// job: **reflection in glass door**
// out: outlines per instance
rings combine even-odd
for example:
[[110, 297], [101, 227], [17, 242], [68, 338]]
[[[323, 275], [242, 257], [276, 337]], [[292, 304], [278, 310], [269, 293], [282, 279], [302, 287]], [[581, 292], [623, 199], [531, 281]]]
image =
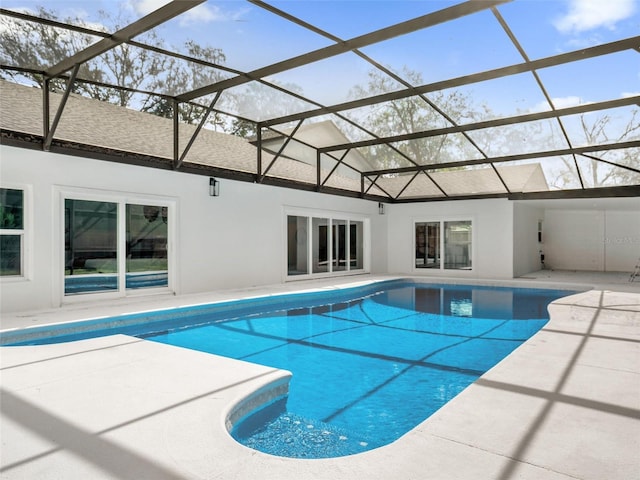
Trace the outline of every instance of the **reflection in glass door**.
[[343, 271], [347, 270], [347, 263], [348, 259], [347, 254], [348, 252], [346, 247], [347, 243], [347, 222], [344, 220], [332, 220], [332, 242], [333, 258], [332, 267], [333, 271]]
[[328, 226], [329, 224], [329, 220], [325, 218], [313, 218], [312, 221], [313, 237], [312, 241], [313, 249], [313, 273], [329, 272], [329, 263], [331, 244], [328, 238], [329, 232]]
[[360, 221], [350, 221], [349, 223], [350, 229], [349, 241], [349, 248], [350, 270], [359, 270], [364, 268], [364, 224]]
[[472, 226], [470, 221], [449, 221], [444, 222], [445, 264], [445, 268], [452, 269], [471, 269], [472, 265]]
[[93, 201], [65, 199], [65, 279], [64, 290], [66, 295], [84, 293], [107, 291], [117, 291], [119, 287], [117, 245], [118, 203]]
[[416, 251], [415, 256], [415, 268], [431, 268], [440, 269], [440, 222], [425, 222], [423, 223], [416, 223], [415, 231], [416, 235], [415, 242]]
[[126, 204], [126, 287], [135, 289], [139, 288], [168, 286], [168, 259], [167, 255], [168, 233], [168, 216], [167, 207], [163, 207], [151, 205], [136, 205]]
[[289, 215], [287, 219], [287, 271], [288, 275], [303, 275], [308, 274], [308, 217], [296, 216]]

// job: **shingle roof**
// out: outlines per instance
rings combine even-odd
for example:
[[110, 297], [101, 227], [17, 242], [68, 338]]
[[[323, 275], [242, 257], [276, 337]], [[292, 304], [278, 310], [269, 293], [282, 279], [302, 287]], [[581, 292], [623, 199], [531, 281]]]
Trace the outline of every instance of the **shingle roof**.
[[[55, 135], [57, 139], [88, 145], [152, 156], [171, 161], [173, 157], [173, 127], [172, 120], [72, 94], [70, 94]], [[199, 133], [184, 162], [257, 174], [256, 147], [241, 137], [204, 129]], [[4, 129], [42, 136], [42, 93], [40, 89], [0, 80], [0, 126]], [[315, 167], [288, 158], [280, 158], [268, 172], [269, 176], [315, 184], [317, 173]], [[360, 181], [333, 175], [326, 184], [331, 187], [355, 191], [360, 191]], [[180, 124], [179, 142], [182, 150], [197, 128], [189, 124]], [[62, 97], [60, 93], [50, 93], [50, 115], [53, 119]], [[266, 166], [271, 162], [273, 156], [264, 152], [263, 161]], [[323, 177], [330, 173], [325, 171]]]

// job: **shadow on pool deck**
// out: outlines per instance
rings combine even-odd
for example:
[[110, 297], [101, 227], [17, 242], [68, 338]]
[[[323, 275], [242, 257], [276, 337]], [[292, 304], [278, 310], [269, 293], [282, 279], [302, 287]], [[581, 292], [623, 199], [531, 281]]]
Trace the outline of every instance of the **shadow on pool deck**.
[[[545, 422], [549, 421], [551, 412], [555, 405], [561, 404], [570, 405], [593, 410], [598, 412], [636, 420], [640, 420], [640, 412], [637, 408], [627, 407], [611, 403], [591, 400], [583, 397], [568, 395], [562, 393], [567, 386], [588, 345], [589, 341], [594, 338], [612, 342], [627, 342], [637, 348], [640, 338], [633, 339], [607, 336], [603, 335], [593, 335], [598, 320], [608, 308], [604, 304], [605, 291], [596, 292], [599, 297], [598, 306], [592, 309], [591, 318], [588, 322], [589, 313], [586, 313], [582, 326], [587, 328], [584, 333], [545, 329], [558, 335], [577, 335], [580, 339], [558, 379], [552, 391], [539, 390], [490, 380], [481, 378], [477, 383], [481, 386], [506, 390], [531, 396], [536, 396], [544, 399], [545, 403], [523, 437], [509, 456], [512, 460], [508, 462], [498, 479], [505, 480], [512, 479], [519, 461], [526, 461], [528, 451], [535, 445], [535, 438], [544, 428]], [[626, 312], [631, 316], [638, 316], [640, 306], [635, 304], [633, 309], [616, 308], [616, 313]], [[640, 435], [640, 431], [636, 430], [635, 442], [631, 439], [636, 445]], [[602, 472], [613, 477], [617, 476], [614, 471]], [[640, 476], [640, 470], [636, 469], [635, 473]], [[603, 389], [608, 386], [603, 382]], [[630, 474], [635, 474], [631, 469]]]

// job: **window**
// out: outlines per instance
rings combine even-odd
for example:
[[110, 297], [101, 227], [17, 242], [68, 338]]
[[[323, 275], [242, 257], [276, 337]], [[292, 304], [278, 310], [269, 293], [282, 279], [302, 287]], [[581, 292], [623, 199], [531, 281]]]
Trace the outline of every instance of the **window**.
[[[447, 221], [419, 222], [415, 223], [415, 268], [472, 270], [472, 222], [467, 220], [462, 221]], [[441, 252], [445, 254], [441, 262]]]
[[24, 212], [24, 191], [19, 189], [0, 188], [0, 276], [6, 277], [13, 276], [24, 276], [24, 247], [25, 243], [24, 239], [25, 235]]
[[365, 269], [365, 221], [345, 218], [332, 218], [320, 216], [287, 215], [287, 277], [306, 275], [342, 273], [352, 272]]
[[120, 200], [106, 201], [64, 198], [65, 231], [64, 254], [64, 292], [66, 296], [89, 293], [112, 292], [124, 292], [153, 287], [169, 287], [169, 261], [168, 254], [169, 232], [169, 209], [167, 205], [131, 203]]

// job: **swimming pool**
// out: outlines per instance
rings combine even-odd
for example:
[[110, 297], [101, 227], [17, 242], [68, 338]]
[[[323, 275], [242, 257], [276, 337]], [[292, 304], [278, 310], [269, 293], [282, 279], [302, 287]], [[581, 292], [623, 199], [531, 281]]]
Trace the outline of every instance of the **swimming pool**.
[[260, 412], [257, 419], [249, 417], [238, 423], [231, 434], [241, 443], [270, 454], [292, 457], [319, 458], [353, 454], [388, 444], [419, 424], [541, 328], [548, 320], [546, 307], [553, 300], [566, 295], [567, 291], [414, 284], [391, 285], [384, 290], [351, 300], [308, 308], [297, 308], [242, 317], [192, 328], [179, 329], [145, 338], [152, 340], [209, 352], [289, 370], [293, 375], [286, 400], [271, 404], [269, 412]]
[[567, 291], [422, 284], [402, 281], [393, 281], [371, 286], [326, 292], [259, 298], [243, 302], [230, 302], [55, 326], [48, 332], [30, 332], [32, 338], [14, 342], [2, 338], [3, 343], [48, 343], [115, 333], [127, 333], [149, 339], [286, 369], [293, 372], [288, 394], [269, 404], [269, 408], [251, 413], [235, 424], [232, 433], [242, 444], [276, 455], [311, 458], [330, 457], [353, 454], [390, 443], [420, 423], [547, 323], [547, 303], [574, 292]]

